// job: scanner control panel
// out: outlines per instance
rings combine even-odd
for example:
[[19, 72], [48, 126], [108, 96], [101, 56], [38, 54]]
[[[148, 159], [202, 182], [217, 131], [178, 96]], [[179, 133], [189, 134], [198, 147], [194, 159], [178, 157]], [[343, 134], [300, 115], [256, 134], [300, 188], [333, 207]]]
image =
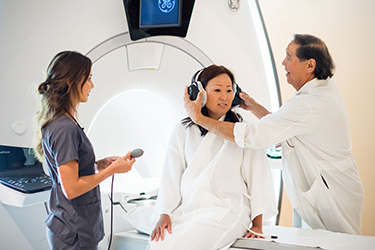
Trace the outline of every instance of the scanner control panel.
[[24, 193], [33, 193], [41, 191], [49, 190], [50, 189], [52, 185], [52, 181], [49, 176], [45, 175], [37, 175], [35, 176], [25, 176], [21, 178], [17, 177], [2, 177], [0, 181], [0, 183], [8, 187]]

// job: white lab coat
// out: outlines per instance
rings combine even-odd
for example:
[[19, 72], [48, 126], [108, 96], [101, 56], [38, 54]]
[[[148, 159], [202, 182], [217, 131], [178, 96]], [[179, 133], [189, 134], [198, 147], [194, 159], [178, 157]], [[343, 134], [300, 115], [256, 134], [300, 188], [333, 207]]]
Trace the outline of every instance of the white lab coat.
[[241, 147], [260, 148], [267, 147], [282, 141], [283, 178], [287, 194], [293, 206], [301, 217], [314, 229], [322, 229], [353, 234], [360, 234], [360, 226], [364, 192], [361, 180], [351, 151], [352, 143], [350, 138], [349, 121], [345, 106], [338, 87], [331, 78], [324, 80], [319, 80], [315, 78], [306, 84], [298, 91], [275, 113], [265, 116], [257, 122], [252, 124], [236, 124], [234, 131], [236, 143]]
[[256, 216], [263, 214], [264, 221], [277, 213], [271, 171], [264, 150], [244, 149], [237, 146], [234, 142], [228, 141], [212, 133], [208, 133], [204, 138], [196, 125], [186, 128], [186, 125], [178, 124], [172, 133], [165, 161], [157, 203], [154, 210], [153, 222], [157, 222], [161, 213], [170, 215], [172, 222], [172, 235], [165, 230], [165, 241], [150, 242], [149, 249], [171, 249], [175, 250], [192, 249], [226, 249], [236, 238], [244, 236], [250, 223]]

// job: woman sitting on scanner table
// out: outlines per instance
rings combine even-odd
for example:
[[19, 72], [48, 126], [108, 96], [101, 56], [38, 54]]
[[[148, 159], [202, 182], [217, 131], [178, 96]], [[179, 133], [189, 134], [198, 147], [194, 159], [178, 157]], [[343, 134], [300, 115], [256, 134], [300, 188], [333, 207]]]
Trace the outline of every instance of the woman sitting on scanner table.
[[[238, 147], [235, 143], [224, 139], [212, 133], [197, 125], [189, 117], [184, 119], [177, 125], [172, 133], [165, 161], [159, 194], [153, 217], [156, 224], [151, 234], [149, 249], [216, 249], [229, 247], [238, 237], [258, 237], [262, 232], [262, 220], [269, 218], [277, 213], [271, 173], [267, 158], [264, 150], [246, 149]], [[233, 122], [240, 122], [243, 118], [231, 110], [238, 87], [235, 82], [233, 74], [223, 66], [212, 65], [197, 72], [192, 79], [192, 84], [189, 88], [203, 88], [206, 92], [206, 101], [202, 101], [202, 113], [211, 118]]]

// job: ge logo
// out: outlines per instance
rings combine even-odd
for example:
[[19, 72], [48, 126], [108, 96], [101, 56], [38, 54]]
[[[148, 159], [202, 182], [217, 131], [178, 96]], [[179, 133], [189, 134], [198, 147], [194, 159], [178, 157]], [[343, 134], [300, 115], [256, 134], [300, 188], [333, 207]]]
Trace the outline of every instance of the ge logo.
[[160, 10], [164, 13], [168, 13], [172, 11], [174, 9], [175, 5], [175, 0], [158, 0], [158, 6]]

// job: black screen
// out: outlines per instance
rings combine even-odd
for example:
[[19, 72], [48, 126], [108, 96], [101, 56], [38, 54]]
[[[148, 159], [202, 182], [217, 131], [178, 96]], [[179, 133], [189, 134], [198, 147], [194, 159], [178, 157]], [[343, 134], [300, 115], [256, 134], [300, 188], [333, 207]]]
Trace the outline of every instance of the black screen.
[[0, 176], [14, 176], [34, 174], [39, 173], [43, 173], [42, 164], [35, 158], [35, 154], [31, 148], [23, 148], [19, 147], [7, 146], [0, 145]]
[[51, 179], [44, 172], [41, 162], [36, 159], [33, 149], [27, 148], [0, 145], [0, 184], [1, 184], [7, 187], [23, 193], [34, 193], [49, 190], [53, 184]]
[[[185, 37], [187, 33], [188, 28], [195, 0], [123, 0], [131, 40], [135, 41], [136, 40], [149, 37], [163, 35]], [[165, 16], [161, 14], [162, 10], [166, 11], [170, 10], [169, 15]]]

